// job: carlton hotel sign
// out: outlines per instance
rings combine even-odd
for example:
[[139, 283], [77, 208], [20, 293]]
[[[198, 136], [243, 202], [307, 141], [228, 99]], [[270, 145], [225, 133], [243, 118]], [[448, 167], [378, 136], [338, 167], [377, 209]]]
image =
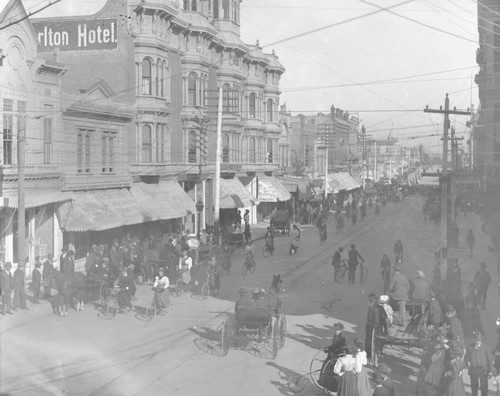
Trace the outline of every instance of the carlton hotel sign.
[[49, 51], [55, 49], [62, 51], [71, 51], [92, 50], [117, 49], [117, 19], [92, 19], [90, 20], [52, 21], [33, 21], [33, 25], [37, 33], [38, 40], [42, 51]]

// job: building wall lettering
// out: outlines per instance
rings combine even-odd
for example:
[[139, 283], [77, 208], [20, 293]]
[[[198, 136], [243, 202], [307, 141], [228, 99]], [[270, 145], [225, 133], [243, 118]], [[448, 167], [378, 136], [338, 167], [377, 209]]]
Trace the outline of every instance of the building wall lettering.
[[49, 22], [32, 22], [37, 34], [38, 40], [42, 51], [56, 48], [62, 51], [117, 49], [117, 23], [116, 19], [96, 19], [96, 20]]

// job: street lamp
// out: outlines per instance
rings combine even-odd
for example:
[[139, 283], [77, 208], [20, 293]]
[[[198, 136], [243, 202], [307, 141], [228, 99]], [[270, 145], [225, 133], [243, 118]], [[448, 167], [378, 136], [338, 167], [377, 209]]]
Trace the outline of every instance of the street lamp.
[[198, 200], [195, 204], [196, 209], [198, 214], [198, 235], [200, 234], [201, 224], [201, 214], [204, 208], [204, 205], [202, 201], [200, 200]]

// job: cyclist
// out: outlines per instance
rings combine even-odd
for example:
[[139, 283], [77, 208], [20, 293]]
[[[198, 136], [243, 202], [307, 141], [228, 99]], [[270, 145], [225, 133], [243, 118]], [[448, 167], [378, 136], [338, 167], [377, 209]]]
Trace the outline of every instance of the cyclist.
[[231, 262], [231, 256], [233, 252], [233, 251], [231, 247], [227, 241], [224, 241], [221, 247], [222, 253], [222, 268], [226, 270], [229, 274], [231, 267], [232, 263]]
[[125, 268], [121, 274], [115, 282], [115, 286], [119, 289], [117, 297], [118, 302], [119, 306], [119, 313], [124, 312], [124, 308], [132, 309], [132, 305], [131, 301], [133, 293], [134, 283], [133, 277], [129, 276], [128, 272]]
[[267, 229], [267, 231], [265, 237], [265, 244], [267, 249], [270, 253], [274, 252], [274, 234], [275, 236], [274, 230], [275, 229], [270, 226]]
[[395, 244], [393, 249], [395, 257], [395, 265], [401, 264], [403, 259], [403, 245], [401, 241], [401, 240], [398, 239]]
[[350, 284], [354, 284], [355, 282], [355, 275], [357, 266], [359, 262], [358, 259], [360, 260], [364, 263], [364, 259], [359, 253], [356, 249], [356, 245], [352, 244], [351, 249], [348, 254], [348, 280]]
[[343, 251], [343, 249], [341, 246], [334, 254], [333, 258], [332, 259], [332, 263], [331, 263], [334, 269], [334, 281], [337, 282], [338, 282], [337, 276], [338, 274], [338, 270], [339, 270], [342, 258], [341, 255]]
[[383, 280], [383, 287], [384, 293], [389, 293], [390, 277], [391, 265], [390, 260], [387, 255], [388, 254], [383, 254], [383, 256], [381, 260], [381, 272]]
[[154, 299], [158, 307], [160, 307], [162, 311], [166, 310], [169, 306], [170, 302], [169, 295], [169, 280], [165, 273], [164, 268], [159, 268], [158, 276], [156, 276], [153, 286], [154, 294]]
[[291, 231], [291, 236], [292, 240], [291, 245], [289, 251], [290, 255], [291, 255], [298, 252], [297, 251], [299, 246], [300, 235], [300, 231], [297, 226], [295, 223]]
[[319, 218], [317, 223], [319, 234], [320, 240], [323, 244], [326, 241], [327, 237], [327, 229], [326, 222], [324, 218]]
[[245, 247], [245, 253], [244, 251], [245, 257], [245, 265], [247, 268], [247, 269], [251, 267], [252, 265], [255, 266], [255, 262], [254, 249], [251, 239]]

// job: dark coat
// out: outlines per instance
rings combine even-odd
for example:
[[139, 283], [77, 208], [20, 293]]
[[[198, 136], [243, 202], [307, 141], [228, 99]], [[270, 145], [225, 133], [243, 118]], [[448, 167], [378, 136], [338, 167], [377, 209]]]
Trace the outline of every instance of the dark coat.
[[20, 270], [19, 268], [15, 270], [12, 280], [14, 290], [20, 290], [24, 288], [25, 286], [25, 274], [24, 270]]
[[342, 332], [338, 333], [340, 334], [335, 335], [332, 341], [332, 344], [330, 348], [330, 353], [334, 355], [339, 355], [343, 353], [346, 345], [346, 340]]
[[0, 275], [1, 289], [3, 293], [9, 292], [13, 290], [13, 280], [12, 275], [11, 273], [4, 270], [0, 272]]
[[42, 277], [45, 281], [46, 280], [50, 277], [50, 275], [54, 268], [53, 265], [53, 263], [47, 259], [43, 264]]
[[378, 386], [375, 386], [373, 393], [373, 396], [392, 396], [390, 390], [385, 387], [382, 385]]
[[109, 265], [116, 268], [121, 266], [123, 259], [121, 252], [116, 248], [117, 249], [113, 248], [109, 250]]
[[71, 256], [66, 256], [63, 260], [61, 264], [61, 272], [69, 276], [73, 275], [75, 271], [75, 264], [73, 258], [69, 257]]
[[40, 271], [38, 270], [40, 269], [34, 269], [32, 272], [32, 284], [35, 285], [39, 285], [41, 284], [42, 276]]

